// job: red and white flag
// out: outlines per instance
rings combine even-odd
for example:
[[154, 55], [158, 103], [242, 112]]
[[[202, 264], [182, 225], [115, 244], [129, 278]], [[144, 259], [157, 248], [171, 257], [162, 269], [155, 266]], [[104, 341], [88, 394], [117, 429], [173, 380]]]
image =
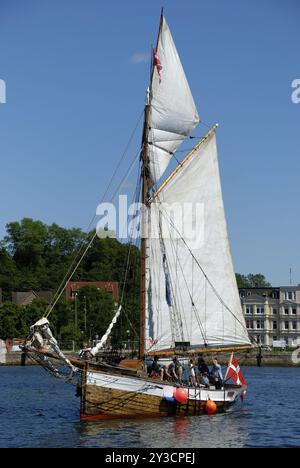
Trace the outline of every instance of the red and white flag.
[[157, 69], [157, 70], [159, 77], [160, 82], [161, 80], [161, 74], [162, 66], [156, 49], [154, 47], [153, 49], [153, 55], [154, 65]]
[[242, 399], [246, 394], [247, 386], [246, 380], [241, 370], [237, 360], [233, 353], [232, 353], [229, 364], [226, 374], [225, 379], [226, 380], [232, 379], [236, 384], [245, 387], [245, 390], [242, 395]]
[[156, 344], [158, 340], [156, 339], [151, 338], [153, 337], [149, 337], [149, 342], [151, 346], [155, 345]]

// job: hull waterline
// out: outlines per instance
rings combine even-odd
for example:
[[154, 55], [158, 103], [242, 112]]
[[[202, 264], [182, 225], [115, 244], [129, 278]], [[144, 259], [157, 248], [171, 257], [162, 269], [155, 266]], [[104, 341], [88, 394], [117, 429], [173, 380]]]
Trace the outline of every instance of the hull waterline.
[[219, 390], [212, 388], [185, 387], [188, 394], [187, 403], [181, 404], [174, 399], [173, 394], [177, 387], [175, 385], [157, 380], [117, 375], [109, 375], [105, 373], [94, 371], [87, 371], [83, 376], [81, 402], [81, 420], [99, 420], [135, 418], [147, 418], [177, 416], [198, 416], [206, 414], [206, 405], [208, 400], [214, 401], [218, 412], [223, 412], [230, 408], [241, 396], [244, 390], [242, 387], [231, 385]]

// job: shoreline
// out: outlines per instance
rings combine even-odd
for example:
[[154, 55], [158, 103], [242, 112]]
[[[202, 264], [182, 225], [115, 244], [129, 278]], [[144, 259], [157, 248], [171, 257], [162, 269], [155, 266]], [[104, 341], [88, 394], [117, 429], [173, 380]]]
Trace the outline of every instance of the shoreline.
[[[295, 368], [300, 367], [300, 353], [299, 356], [299, 361], [297, 364], [293, 362], [292, 358], [293, 352], [288, 351], [276, 352], [270, 352], [264, 351], [262, 355], [261, 367], [288, 367]], [[236, 352], [235, 354], [241, 367], [247, 366], [252, 367], [257, 367], [257, 350], [244, 353], [246, 352]], [[0, 367], [11, 366], [22, 366], [22, 352], [12, 352], [6, 353], [4, 362], [0, 362]], [[228, 364], [230, 353], [218, 353], [217, 359], [222, 366], [227, 366]], [[39, 365], [29, 359], [26, 359], [25, 366]], [[202, 355], [209, 365], [213, 356], [211, 355]], [[78, 357], [77, 353], [69, 352], [65, 352], [65, 355], [69, 357]]]

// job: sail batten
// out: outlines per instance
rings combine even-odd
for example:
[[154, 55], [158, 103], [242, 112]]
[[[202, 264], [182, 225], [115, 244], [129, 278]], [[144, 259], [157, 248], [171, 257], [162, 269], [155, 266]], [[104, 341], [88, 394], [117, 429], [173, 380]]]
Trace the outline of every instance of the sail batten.
[[[231, 256], [222, 196], [217, 156], [215, 129], [212, 129], [201, 143], [197, 144], [194, 150], [185, 159], [182, 165], [151, 199], [149, 214], [149, 247], [147, 264], [148, 298], [147, 309], [151, 308], [151, 319], [153, 323], [160, 323], [160, 328], [157, 336], [151, 336], [152, 342], [156, 340], [154, 350], [159, 351], [174, 347], [177, 338], [172, 333], [170, 309], [165, 299], [163, 262], [167, 261], [170, 279], [172, 284], [173, 302], [178, 308], [177, 313], [183, 317], [184, 339], [192, 348], [210, 346], [216, 347], [249, 345], [250, 343], [241, 307]], [[164, 260], [162, 256], [160, 235], [164, 238]]]
[[[152, 186], [154, 185], [162, 176], [169, 164], [173, 154], [177, 148], [191, 132], [199, 122], [199, 116], [190, 89], [189, 85], [168, 25], [164, 17], [162, 16], [160, 29], [157, 46], [154, 50], [153, 70], [150, 94], [151, 94], [151, 107], [149, 141], [149, 166]], [[160, 142], [163, 143], [162, 149], [156, 145]], [[164, 135], [162, 139], [162, 132]]]

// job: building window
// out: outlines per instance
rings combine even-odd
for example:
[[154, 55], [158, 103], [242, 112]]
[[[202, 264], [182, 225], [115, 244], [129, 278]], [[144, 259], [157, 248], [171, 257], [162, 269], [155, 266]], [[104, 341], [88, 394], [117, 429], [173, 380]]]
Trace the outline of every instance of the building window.
[[284, 328], [285, 330], [289, 330], [289, 322], [287, 321], [285, 322], [284, 323]]
[[297, 315], [297, 310], [298, 309], [294, 308], [293, 307], [292, 312], [293, 315]]
[[285, 294], [285, 300], [289, 300], [294, 301], [296, 300], [296, 292], [294, 291], [286, 291]]
[[285, 315], [289, 315], [289, 308], [285, 308], [284, 311]]
[[273, 336], [273, 343], [275, 340], [276, 342], [278, 338], [277, 337], [277, 336]]
[[257, 306], [256, 313], [259, 314], [264, 314], [264, 306]]
[[276, 309], [278, 308], [274, 308], [272, 309], [273, 315], [277, 315], [278, 310]]
[[273, 321], [273, 330], [277, 330], [277, 321]]
[[293, 330], [297, 330], [297, 323], [298, 322], [294, 321], [292, 323], [292, 328]]
[[296, 301], [296, 293], [294, 290], [291, 294], [292, 299], [290, 300]]
[[264, 320], [257, 320], [256, 323], [257, 329], [264, 329]]
[[253, 320], [246, 320], [246, 325], [247, 329], [253, 329]]
[[264, 335], [258, 335], [256, 336], [257, 344], [263, 344], [265, 343], [265, 339]]
[[253, 314], [253, 305], [249, 305], [247, 306], [246, 307], [246, 314]]

